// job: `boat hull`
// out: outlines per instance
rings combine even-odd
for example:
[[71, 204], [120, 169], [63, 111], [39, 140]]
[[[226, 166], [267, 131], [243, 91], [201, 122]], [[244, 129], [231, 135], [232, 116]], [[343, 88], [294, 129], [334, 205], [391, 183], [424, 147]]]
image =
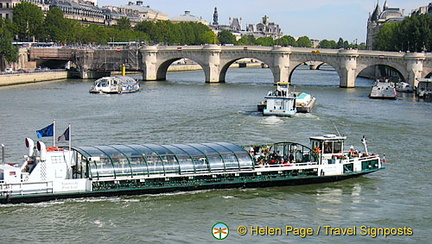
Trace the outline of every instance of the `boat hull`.
[[[0, 204], [32, 203], [72, 198], [96, 197], [111, 196], [133, 195], [156, 194], [181, 191], [189, 191], [213, 189], [248, 188], [257, 188], [283, 186], [289, 186], [311, 184], [334, 182], [357, 177], [367, 174], [375, 172], [384, 168], [378, 169], [374, 169], [338, 175], [320, 176], [280, 176], [280, 171], [275, 170], [272, 174], [264, 175], [259, 174], [251, 177], [246, 171], [242, 173], [248, 176], [238, 176], [239, 172], [233, 172], [230, 174], [223, 174], [224, 178], [220, 181], [212, 175], [198, 176], [184, 176], [180, 185], [178, 181], [167, 181], [166, 178], [156, 178], [158, 186], [154, 184], [149, 186], [143, 187], [144, 183], [138, 179], [126, 181], [129, 187], [119, 187], [112, 189], [102, 189], [105, 187], [116, 187], [110, 184], [103, 185], [100, 190], [70, 193], [56, 193], [36, 194], [22, 195], [0, 196]], [[134, 181], [138, 185], [142, 186], [130, 187]], [[199, 180], [198, 178], [208, 176], [208, 178]], [[97, 181], [92, 183], [95, 185], [102, 183]]]

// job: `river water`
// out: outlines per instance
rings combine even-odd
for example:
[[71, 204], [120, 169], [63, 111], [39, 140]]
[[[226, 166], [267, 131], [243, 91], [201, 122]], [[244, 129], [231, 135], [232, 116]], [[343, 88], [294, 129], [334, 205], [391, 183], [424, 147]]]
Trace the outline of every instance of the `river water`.
[[[231, 232], [223, 242], [232, 243], [261, 242], [270, 243], [297, 243], [302, 242], [319, 243], [373, 242], [386, 243], [427, 243], [431, 235], [432, 217], [431, 202], [432, 104], [417, 100], [410, 94], [403, 94], [396, 100], [372, 100], [367, 96], [374, 81], [357, 78], [356, 88], [348, 89], [339, 88], [339, 78], [333, 70], [312, 71], [301, 68], [295, 71], [292, 82], [296, 90], [308, 92], [317, 98], [317, 105], [311, 114], [299, 114], [294, 118], [264, 117], [256, 111], [256, 106], [269, 90], [273, 89], [270, 69], [246, 68], [229, 70], [225, 84], [205, 84], [203, 71], [169, 73], [165, 82], [142, 82], [142, 92], [123, 95], [99, 95], [87, 93], [93, 81], [67, 80], [4, 88], [0, 89], [0, 142], [6, 145], [6, 162], [20, 162], [25, 151], [24, 137], [36, 138], [35, 130], [48, 126], [55, 118], [57, 137], [71, 124], [73, 145], [91, 145], [146, 143], [150, 142], [163, 144], [226, 141], [244, 145], [281, 141], [294, 141], [308, 145], [310, 136], [339, 132], [348, 136], [348, 144], [362, 150], [360, 139], [364, 134], [368, 139], [369, 150], [387, 157], [386, 169], [363, 177], [334, 183], [272, 188], [215, 190], [152, 195], [64, 200], [33, 204], [0, 205], [0, 243], [199, 243], [219, 242], [211, 234], [213, 224], [224, 222]], [[269, 232], [253, 233], [256, 227], [282, 229], [282, 235]], [[244, 226], [249, 232], [242, 236], [236, 231]], [[394, 232], [387, 236], [375, 231], [380, 229]], [[52, 138], [42, 138], [48, 147], [52, 145]], [[298, 232], [285, 232], [291, 226]]]

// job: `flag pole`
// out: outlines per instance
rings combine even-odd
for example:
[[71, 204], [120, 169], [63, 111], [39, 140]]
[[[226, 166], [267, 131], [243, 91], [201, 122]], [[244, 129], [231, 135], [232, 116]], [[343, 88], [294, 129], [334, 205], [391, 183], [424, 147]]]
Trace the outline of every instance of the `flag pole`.
[[55, 130], [56, 132], [55, 120], [53, 120], [53, 147], [56, 147], [56, 135]]
[[69, 132], [69, 136], [68, 134], [69, 138], [69, 151], [71, 151], [72, 142], [71, 135], [71, 125], [70, 122], [68, 126]]

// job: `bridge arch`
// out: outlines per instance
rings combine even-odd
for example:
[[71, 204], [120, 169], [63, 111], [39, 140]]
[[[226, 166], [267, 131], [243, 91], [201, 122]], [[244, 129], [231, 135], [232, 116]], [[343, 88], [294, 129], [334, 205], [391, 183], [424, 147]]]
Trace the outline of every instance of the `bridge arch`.
[[158, 66], [156, 74], [156, 80], [163, 81], [165, 81], [167, 75], [168, 69], [173, 63], [182, 59], [186, 59], [191, 60], [196, 63], [205, 71], [203, 68], [203, 64], [198, 61], [193, 59], [189, 57], [180, 56], [178, 57], [172, 58], [165, 60], [162, 61]]
[[[259, 61], [263, 63], [268, 65], [270, 68], [270, 65], [262, 60], [258, 58], [254, 57], [239, 57], [234, 59], [226, 61], [222, 63], [221, 62], [221, 67], [219, 75], [219, 78], [220, 82], [225, 82], [226, 80], [226, 75], [228, 71], [232, 64], [233, 64], [237, 61], [244, 59], [258, 60]], [[273, 71], [272, 72], [273, 74]]]
[[323, 55], [318, 54], [314, 55], [302, 55], [291, 59], [291, 66], [289, 74], [289, 79], [288, 79], [291, 84], [292, 81], [292, 77], [294, 72], [298, 67], [307, 62], [320, 62], [322, 63], [318, 66], [322, 66], [324, 64], [326, 64], [334, 68], [339, 77], [339, 82], [341, 85], [342, 74], [342, 70], [339, 62], [335, 59], [331, 57]]
[[355, 75], [356, 77], [364, 70], [370, 67], [377, 66], [384, 66], [389, 67], [393, 69], [398, 72], [400, 76], [405, 80], [403, 81], [408, 81], [408, 74], [406, 71], [406, 67], [405, 67], [402, 65], [395, 62], [385, 62], [378, 59], [379, 60], [374, 60], [367, 62], [363, 62], [358, 65], [356, 71]]

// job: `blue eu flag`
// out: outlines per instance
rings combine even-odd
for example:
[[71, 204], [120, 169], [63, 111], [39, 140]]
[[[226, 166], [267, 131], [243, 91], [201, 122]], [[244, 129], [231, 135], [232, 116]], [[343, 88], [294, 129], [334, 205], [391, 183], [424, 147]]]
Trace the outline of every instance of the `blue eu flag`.
[[42, 129], [36, 131], [36, 133], [38, 138], [45, 137], [51, 137], [53, 136], [54, 124], [53, 122], [52, 124]]

